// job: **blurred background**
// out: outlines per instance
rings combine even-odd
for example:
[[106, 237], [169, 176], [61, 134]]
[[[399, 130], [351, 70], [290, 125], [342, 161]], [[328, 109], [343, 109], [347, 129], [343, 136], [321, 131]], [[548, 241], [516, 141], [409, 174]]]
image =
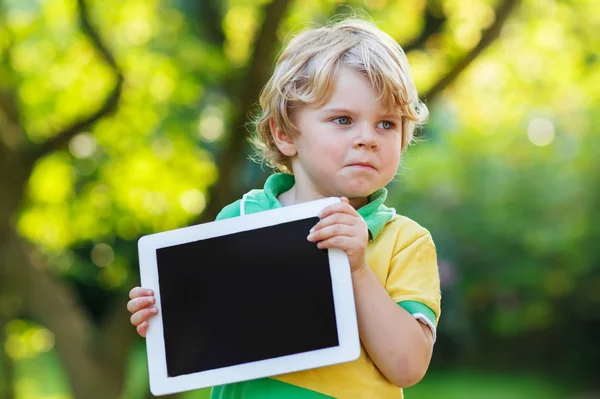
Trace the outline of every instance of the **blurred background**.
[[[419, 134], [421, 141], [405, 154], [397, 180], [390, 185], [389, 204], [431, 230], [438, 247], [443, 297], [443, 310], [432, 366], [422, 382], [406, 391], [406, 398], [600, 398], [600, 4], [591, 0], [227, 0], [0, 0], [0, 399], [149, 398], [145, 345], [132, 328], [125, 306], [129, 289], [139, 283], [136, 240], [142, 235], [211, 220], [221, 208], [251, 188], [260, 187], [269, 171], [249, 161], [246, 123], [257, 110], [256, 101], [282, 43], [289, 34], [339, 15], [364, 11], [405, 48], [418, 89], [431, 110], [431, 120]], [[208, 398], [208, 390], [179, 394], [182, 399]]]

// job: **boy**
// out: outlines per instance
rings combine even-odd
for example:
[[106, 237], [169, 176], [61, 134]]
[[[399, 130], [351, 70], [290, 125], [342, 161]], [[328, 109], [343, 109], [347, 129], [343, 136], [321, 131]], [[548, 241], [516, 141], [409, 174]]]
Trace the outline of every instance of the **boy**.
[[[331, 26], [306, 31], [291, 40], [278, 59], [273, 75], [263, 90], [260, 100], [263, 113], [256, 122], [257, 134], [253, 142], [263, 159], [281, 172], [269, 176], [263, 190], [253, 190], [223, 209], [216, 219], [223, 219], [332, 196], [342, 197], [342, 202], [322, 210], [319, 221], [306, 237], [320, 248], [340, 248], [348, 254], [351, 268], [360, 336], [362, 345], [360, 358], [353, 362], [213, 388], [212, 398], [401, 398], [403, 388], [417, 383], [424, 375], [430, 362], [440, 308], [440, 293], [435, 247], [429, 232], [408, 218], [395, 215], [395, 210], [384, 205], [387, 194], [385, 187], [396, 175], [402, 153], [411, 142], [415, 126], [426, 119], [428, 111], [418, 98], [404, 53], [393, 39], [368, 22], [347, 19]], [[131, 321], [141, 336], [145, 336], [149, 318], [157, 313], [151, 291], [137, 287], [131, 290], [128, 310], [133, 313]]]

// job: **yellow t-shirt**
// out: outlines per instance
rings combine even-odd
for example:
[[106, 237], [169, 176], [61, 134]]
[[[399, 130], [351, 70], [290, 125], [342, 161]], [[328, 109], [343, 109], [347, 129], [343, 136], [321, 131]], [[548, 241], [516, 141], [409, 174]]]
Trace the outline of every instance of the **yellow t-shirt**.
[[[411, 306], [419, 311], [411, 314], [421, 313], [426, 318], [429, 309], [433, 311], [435, 319], [431, 320], [434, 334], [440, 312], [440, 302], [439, 277], [437, 268], [435, 247], [429, 232], [410, 219], [401, 216], [397, 216], [386, 225], [383, 231], [367, 248], [367, 262], [394, 301], [401, 305], [405, 301], [411, 301]], [[337, 398], [392, 398], [397, 399], [401, 397], [401, 389], [389, 382], [379, 371], [361, 345], [361, 356], [355, 361], [331, 366], [272, 377], [277, 380], [319, 392]]]
[[[430, 327], [435, 340], [436, 325], [439, 320], [441, 297], [435, 245], [429, 232], [411, 219], [396, 215], [394, 210], [383, 205], [388, 192], [383, 189], [370, 197], [370, 204], [358, 210], [367, 223], [372, 238], [367, 247], [367, 262], [392, 299], [416, 318]], [[356, 361], [256, 380], [214, 387], [211, 398], [234, 399], [267, 399], [284, 398], [288, 399], [363, 398], [402, 398], [402, 390], [391, 383], [380, 372], [361, 345], [361, 355]], [[290, 189], [293, 184], [293, 176], [276, 174], [269, 177], [263, 190], [255, 190], [241, 200], [225, 208], [218, 218], [232, 217], [278, 207], [277, 195]]]

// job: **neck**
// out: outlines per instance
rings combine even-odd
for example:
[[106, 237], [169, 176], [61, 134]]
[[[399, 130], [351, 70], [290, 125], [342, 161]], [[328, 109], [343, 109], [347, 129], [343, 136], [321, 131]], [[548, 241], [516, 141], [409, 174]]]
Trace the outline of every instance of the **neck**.
[[[307, 183], [303, 184], [302, 179], [296, 179], [294, 186], [289, 190], [280, 194], [277, 198], [284, 207], [311, 201], [323, 198], [335, 196], [330, 194], [320, 192], [311, 184]], [[348, 198], [351, 206], [357, 210], [368, 203], [368, 197], [358, 197], [356, 198]]]

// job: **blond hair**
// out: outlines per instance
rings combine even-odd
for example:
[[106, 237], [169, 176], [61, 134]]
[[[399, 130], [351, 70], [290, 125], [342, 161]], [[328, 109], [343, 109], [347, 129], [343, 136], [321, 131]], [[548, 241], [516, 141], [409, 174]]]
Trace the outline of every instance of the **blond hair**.
[[347, 66], [364, 74], [380, 94], [380, 102], [390, 110], [398, 110], [402, 117], [402, 141], [401, 150], [404, 151], [413, 140], [415, 127], [425, 122], [429, 114], [426, 105], [421, 102], [411, 77], [407, 59], [402, 49], [397, 42], [370, 22], [353, 18], [318, 28], [306, 30], [291, 39], [278, 58], [273, 74], [261, 92], [260, 101], [262, 112], [254, 122], [256, 133], [251, 141], [256, 151], [257, 158], [264, 161], [270, 166], [283, 172], [291, 172], [291, 163], [289, 158], [280, 152], [274, 141], [269, 122], [272, 117], [275, 124], [291, 137], [300, 133], [292, 121], [293, 109], [308, 104], [325, 104], [331, 96], [337, 72], [341, 66]]

